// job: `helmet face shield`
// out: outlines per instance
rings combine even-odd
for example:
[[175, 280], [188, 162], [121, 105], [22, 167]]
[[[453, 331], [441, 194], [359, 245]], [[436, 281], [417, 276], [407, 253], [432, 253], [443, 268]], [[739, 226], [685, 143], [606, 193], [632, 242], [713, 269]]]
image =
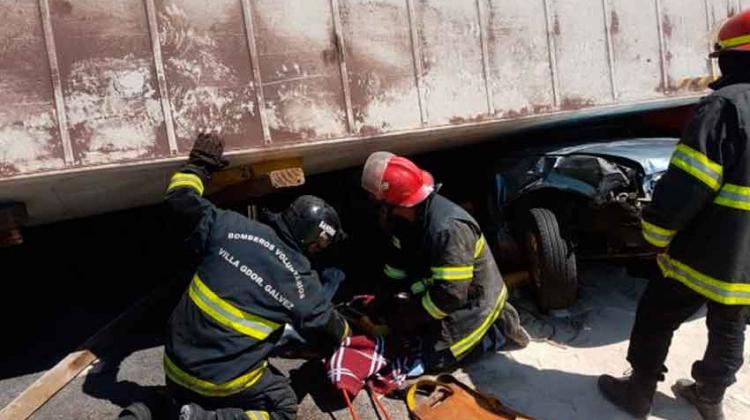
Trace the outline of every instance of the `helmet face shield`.
[[370, 155], [365, 164], [362, 175], [362, 187], [370, 194], [370, 198], [378, 202], [386, 202], [392, 206], [411, 208], [423, 202], [434, 190], [434, 179], [430, 173], [421, 169], [409, 159], [386, 152], [377, 152]]
[[377, 200], [382, 200], [383, 196], [382, 185], [384, 173], [390, 160], [396, 155], [388, 152], [377, 152], [370, 155], [365, 164], [361, 180], [362, 188], [370, 193]]

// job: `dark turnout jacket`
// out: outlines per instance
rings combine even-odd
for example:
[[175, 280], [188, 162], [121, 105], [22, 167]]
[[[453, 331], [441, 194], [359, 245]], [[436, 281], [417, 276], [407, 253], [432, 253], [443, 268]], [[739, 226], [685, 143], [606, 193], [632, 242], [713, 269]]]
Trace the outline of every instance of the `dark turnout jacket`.
[[439, 194], [432, 194], [422, 206], [416, 224], [400, 230], [396, 229], [391, 237], [390, 250], [384, 269], [385, 281], [390, 284], [390, 293], [400, 290], [408, 292], [412, 297], [399, 312], [398, 324], [412, 333], [426, 338], [433, 343], [433, 351], [449, 351], [456, 358], [460, 358], [478, 344], [502, 311], [507, 297], [507, 291], [498, 268], [477, 222], [462, 208]]
[[199, 394], [212, 397], [228, 396], [247, 389], [257, 382], [266, 368], [266, 358], [282, 334], [285, 324], [289, 324], [314, 345], [332, 351], [348, 333], [348, 325], [323, 296], [319, 279], [295, 242], [282, 225], [273, 227], [253, 221], [237, 213], [219, 209], [202, 197], [203, 183], [197, 175], [182, 172], [173, 175], [165, 199], [187, 237], [186, 244], [200, 261], [189, 287], [174, 310], [168, 324], [164, 362], [165, 373], [172, 382]]
[[747, 146], [750, 135], [750, 77], [745, 84], [724, 79], [714, 86], [716, 91], [702, 100], [674, 153], [668, 170], [657, 185], [652, 202], [643, 212], [643, 233], [647, 242], [667, 250], [657, 260], [665, 276], [681, 282], [701, 295], [720, 303], [730, 305], [750, 305], [750, 151]]

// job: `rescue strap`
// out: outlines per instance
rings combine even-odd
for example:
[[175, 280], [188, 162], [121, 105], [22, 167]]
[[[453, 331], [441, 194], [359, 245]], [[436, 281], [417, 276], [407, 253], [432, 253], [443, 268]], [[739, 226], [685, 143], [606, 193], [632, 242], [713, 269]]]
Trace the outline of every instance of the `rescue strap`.
[[[379, 394], [373, 390], [369, 382], [366, 382], [365, 388], [373, 403], [374, 402], [376, 414], [378, 414], [378, 418], [380, 418], [381, 412], [385, 420], [392, 420], [392, 418], [382, 403], [379, 399]], [[350, 416], [352, 420], [360, 420], [360, 419], [346, 390], [342, 389], [341, 388], [341, 392], [346, 403]]]
[[666, 248], [669, 244], [675, 235], [677, 231], [663, 228], [643, 220], [641, 221], [642, 227], [642, 233], [645, 240], [656, 247]]
[[347, 391], [343, 389], [340, 390], [343, 395], [345, 401], [350, 415], [352, 420], [360, 420], [360, 418], [357, 414], [356, 410], [354, 408], [350, 398]]
[[200, 308], [203, 313], [221, 325], [229, 329], [261, 341], [265, 339], [277, 329], [281, 327], [281, 324], [265, 319], [259, 316], [248, 313], [241, 310], [220, 297], [210, 289], [208, 287], [196, 273], [189, 287], [188, 294], [194, 304]]
[[200, 196], [204, 193], [204, 186], [202, 181], [200, 177], [194, 174], [190, 173], [184, 173], [178, 172], [173, 175], [168, 186], [167, 191], [168, 192], [180, 187], [188, 187], [193, 189], [197, 191]]
[[750, 44], [750, 35], [742, 35], [737, 37], [731, 38], [718, 42], [718, 46], [719, 45], [723, 51], [723, 49], [734, 48], [740, 46], [747, 45], [745, 44]]
[[262, 376], [267, 366], [267, 361], [263, 361], [258, 367], [230, 381], [220, 384], [216, 384], [193, 376], [176, 366], [170, 358], [165, 353], [164, 358], [164, 368], [166, 376], [175, 383], [183, 387], [201, 395], [211, 397], [223, 397], [235, 394], [251, 387], [257, 383]]
[[712, 277], [700, 272], [677, 260], [665, 254], [660, 254], [657, 259], [659, 265], [664, 276], [679, 281], [696, 292], [716, 302], [727, 305], [750, 305], [750, 284], [742, 283], [733, 283], [720, 280]]
[[498, 317], [504, 308], [508, 293], [507, 286], [501, 282], [502, 286], [502, 289], [498, 296], [497, 300], [493, 309], [478, 328], [462, 339], [451, 345], [450, 350], [455, 357], [459, 357], [474, 347], [481, 340]]
[[750, 211], [750, 187], [741, 186], [732, 184], [726, 183], [722, 188], [714, 201], [715, 204], [746, 211]]
[[683, 144], [679, 144], [676, 149], [671, 159], [670, 163], [686, 172], [705, 184], [713, 191], [718, 191], [722, 184], [723, 176], [723, 170], [722, 166], [713, 161], [704, 154]]

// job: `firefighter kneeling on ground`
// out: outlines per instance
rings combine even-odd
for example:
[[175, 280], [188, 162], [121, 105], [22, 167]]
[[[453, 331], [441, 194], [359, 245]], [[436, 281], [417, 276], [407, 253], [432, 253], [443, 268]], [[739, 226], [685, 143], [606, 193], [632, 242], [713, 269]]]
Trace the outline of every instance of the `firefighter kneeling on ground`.
[[344, 318], [333, 309], [328, 295], [306, 257], [318, 253], [340, 239], [343, 233], [336, 211], [323, 200], [312, 196], [301, 196], [281, 214], [267, 214], [267, 224], [257, 222], [237, 213], [219, 209], [203, 197], [204, 186], [212, 172], [227, 165], [222, 157], [223, 145], [216, 136], [202, 134], [197, 138], [187, 164], [171, 178], [165, 200], [177, 218], [189, 249], [200, 262], [189, 287], [170, 317], [166, 338], [164, 364], [168, 392], [175, 407], [180, 407], [180, 420], [227, 419], [292, 419], [296, 417], [297, 399], [288, 381], [266, 359], [284, 335], [285, 325], [289, 325], [324, 357], [329, 356], [349, 333], [349, 327]]
[[405, 158], [386, 152], [376, 152], [367, 159], [362, 176], [362, 186], [380, 208], [381, 224], [391, 237], [383, 272], [382, 289], [375, 302], [395, 342], [418, 336], [422, 365], [411, 377], [423, 372], [436, 372], [451, 367], [474, 350], [481, 351], [497, 350], [505, 337], [525, 347], [531, 338], [519, 323], [518, 313], [507, 301], [508, 290], [477, 222], [463, 209], [438, 193], [432, 175]]
[[736, 381], [735, 374], [743, 364], [744, 334], [750, 308], [750, 118], [750, 9], [729, 20], [721, 29], [716, 53], [723, 76], [711, 86], [716, 91], [702, 100], [675, 151], [668, 170], [658, 184], [651, 205], [643, 211], [643, 233], [646, 240], [664, 251], [658, 258], [662, 276], [651, 279], [639, 302], [627, 357], [632, 367], [632, 375], [626, 378], [600, 377], [599, 388], [607, 399], [634, 416], [644, 416], [649, 412], [658, 381], [664, 380], [665, 361], [674, 331], [705, 304], [707, 309], [708, 344], [703, 359], [693, 364], [692, 375], [696, 382], [681, 378], [673, 387], [673, 391], [696, 407], [704, 420], [724, 419], [722, 402], [726, 389]]

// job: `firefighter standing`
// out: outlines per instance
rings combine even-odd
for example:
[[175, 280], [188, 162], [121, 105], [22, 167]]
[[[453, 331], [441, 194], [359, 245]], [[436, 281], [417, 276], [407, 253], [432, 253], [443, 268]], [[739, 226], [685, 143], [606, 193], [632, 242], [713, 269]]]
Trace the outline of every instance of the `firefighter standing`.
[[494, 331], [496, 321], [500, 318], [505, 335], [524, 346], [529, 343], [529, 336], [519, 324], [518, 315], [506, 301], [508, 291], [477, 222], [462, 208], [435, 192], [433, 177], [405, 158], [385, 152], [376, 152], [367, 159], [362, 176], [362, 186], [381, 207], [381, 213], [391, 235], [390, 251], [384, 270], [387, 293], [382, 294], [378, 299], [400, 293], [409, 297], [405, 301], [387, 306], [387, 325], [395, 336], [419, 336], [423, 340], [421, 353], [425, 372], [441, 370], [455, 363], [481, 344], [488, 332]]
[[181, 409], [181, 419], [293, 419], [296, 415], [297, 400], [288, 380], [267, 363], [267, 357], [282, 335], [285, 324], [289, 324], [323, 354], [332, 353], [349, 331], [348, 325], [323, 295], [321, 285], [306, 256], [321, 251], [343, 235], [336, 211], [318, 197], [301, 196], [282, 214], [269, 216], [268, 224], [258, 223], [234, 212], [221, 210], [202, 197], [205, 183], [212, 172], [224, 166], [222, 141], [211, 135], [199, 135], [185, 168], [172, 176], [165, 200], [175, 214], [186, 237], [186, 244], [200, 262], [188, 289], [175, 309], [169, 321], [165, 348], [164, 365], [169, 393]]
[[707, 308], [708, 345], [702, 360], [694, 363], [692, 370], [693, 381], [681, 379], [673, 387], [674, 392], [695, 406], [704, 419], [723, 419], [722, 400], [726, 389], [735, 382], [735, 375], [743, 363], [744, 335], [750, 302], [750, 170], [750, 9], [730, 19], [721, 29], [716, 50], [722, 76], [712, 87], [715, 92], [702, 100], [672, 158], [669, 169], [657, 186], [652, 204], [643, 211], [643, 235], [648, 242], [666, 251], [657, 258], [663, 278], [651, 279], [639, 303], [627, 357], [632, 367], [632, 375], [620, 380], [604, 374], [599, 380], [599, 387], [605, 397], [622, 409], [636, 416], [644, 416], [649, 412], [657, 382], [664, 379], [665, 361], [674, 331], [705, 304]]

